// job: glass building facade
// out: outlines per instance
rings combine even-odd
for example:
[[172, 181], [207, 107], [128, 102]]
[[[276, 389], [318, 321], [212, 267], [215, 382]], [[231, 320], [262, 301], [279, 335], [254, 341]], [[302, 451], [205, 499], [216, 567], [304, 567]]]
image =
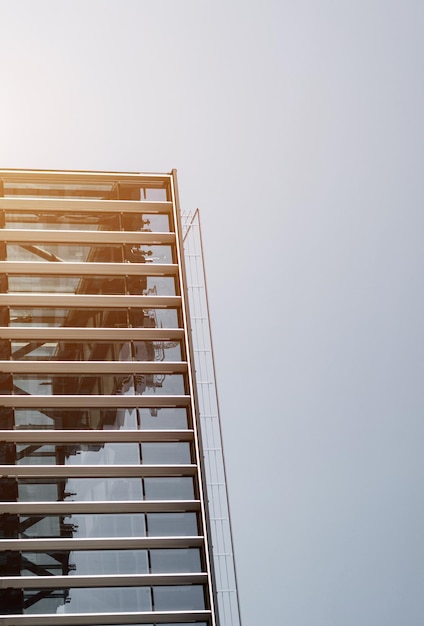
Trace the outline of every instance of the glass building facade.
[[223, 599], [229, 584], [235, 589], [235, 574], [217, 587], [215, 571], [222, 569], [222, 554], [214, 556], [212, 544], [220, 541], [208, 512], [215, 499], [210, 469], [205, 468], [204, 440], [194, 368], [196, 350], [190, 330], [188, 288], [175, 172], [154, 174], [0, 170], [0, 500], [0, 625], [98, 625], [149, 624], [213, 626], [239, 626], [239, 616], [230, 599]]

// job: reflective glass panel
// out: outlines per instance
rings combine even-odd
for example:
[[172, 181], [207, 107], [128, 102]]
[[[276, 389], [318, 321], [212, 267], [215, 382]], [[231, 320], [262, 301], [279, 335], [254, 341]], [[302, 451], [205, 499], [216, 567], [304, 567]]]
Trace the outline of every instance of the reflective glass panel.
[[174, 278], [167, 276], [146, 276], [142, 275], [125, 277], [117, 276], [47, 276], [43, 275], [15, 276], [10, 275], [8, 279], [7, 292], [12, 293], [67, 293], [100, 295], [150, 295], [171, 296], [176, 295]]
[[[123, 550], [55, 550], [31, 552], [20, 552], [20, 576], [59, 576], [66, 575], [73, 576], [134, 574], [163, 573], [201, 573], [200, 549], [196, 548], [189, 548], [185, 549], [166, 549], [144, 550], [135, 549]], [[11, 571], [15, 570], [13, 560], [16, 555], [11, 551], [5, 555], [0, 572], [2, 576], [11, 576]]]
[[144, 478], [145, 498], [148, 500], [190, 500], [194, 499], [193, 480], [189, 477], [170, 477], [166, 478]]
[[73, 537], [78, 538], [127, 537], [141, 537], [146, 536], [145, 513], [91, 513], [86, 514], [40, 515], [14, 515], [0, 516], [0, 527], [3, 537], [27, 539], [40, 537], [49, 538]]
[[20, 590], [8, 589], [1, 592], [0, 601], [0, 611], [3, 615], [10, 612], [10, 607], [17, 607], [11, 613], [38, 614], [59, 614], [122, 612], [155, 611], [201, 610], [205, 608], [204, 593], [203, 586], [197, 585], [186, 586], [142, 587], [71, 588], [24, 589], [22, 593], [15, 593]]
[[131, 327], [144, 328], [179, 328], [179, 311], [174, 308], [165, 309], [117, 308], [106, 309], [94, 308], [74, 309], [76, 308], [65, 309], [52, 307], [44, 308], [15, 307], [10, 309], [9, 319], [5, 325], [16, 327], [58, 327], [62, 326], [67, 327], [123, 328]]
[[[140, 443], [101, 443], [95, 444], [91, 443], [77, 444], [28, 444], [16, 444], [16, 465], [34, 465], [38, 464], [47, 465], [65, 465], [69, 466], [82, 465], [140, 465], [141, 461], [140, 454]], [[0, 442], [0, 455], [2, 449], [6, 444]]]
[[[4, 479], [0, 485], [0, 497], [2, 501], [18, 499], [23, 502], [56, 501], [117, 501], [128, 500], [132, 501], [149, 500], [190, 500], [194, 499], [193, 479], [191, 477], [141, 478], [56, 478], [28, 478], [15, 480]], [[16, 484], [19, 492], [15, 494]]]
[[188, 442], [157, 442], [151, 443], [149, 442], [141, 444], [143, 463], [152, 465], [189, 464], [191, 463], [190, 445]]
[[133, 550], [85, 550], [37, 552], [22, 552], [22, 576], [40, 576], [51, 575], [55, 576], [68, 575], [99, 575], [138, 574], [149, 573], [148, 551], [144, 550]]
[[86, 361], [181, 361], [181, 346], [179, 341], [139, 341], [133, 342], [111, 341], [29, 341], [11, 341], [3, 340], [0, 344], [4, 343], [9, 345], [11, 353], [9, 357], [13, 360], [45, 360]]
[[159, 611], [184, 610], [201, 610], [205, 608], [204, 593], [203, 587], [199, 585], [193, 585], [189, 586], [166, 586], [153, 588], [153, 594], [155, 610]]
[[75, 242], [61, 243], [40, 242], [35, 244], [27, 243], [6, 243], [6, 259], [10, 261], [45, 261], [58, 262], [62, 261], [69, 262], [75, 261], [86, 262], [98, 262], [109, 263], [113, 262], [148, 263], [168, 264], [174, 262], [172, 246], [167, 244], [154, 245], [134, 244], [115, 245], [111, 244], [92, 244], [88, 245]]
[[12, 212], [7, 210], [5, 228], [12, 229], [68, 230], [97, 230], [120, 231], [136, 231], [169, 232], [169, 217], [165, 214], [135, 213], [87, 212], [60, 212], [46, 211], [42, 212], [18, 211]]
[[[150, 587], [108, 587], [104, 588], [60, 588], [52, 590], [40, 589], [24, 589], [23, 614], [65, 614], [84, 613], [127, 612], [148, 611], [152, 610], [151, 591]], [[3, 608], [3, 614], [7, 612]]]
[[8, 409], [0, 407], [0, 429], [15, 429], [19, 430], [34, 429], [59, 430], [79, 430], [83, 429], [98, 430], [133, 430], [140, 429], [147, 430], [174, 429], [187, 429], [187, 408], [159, 408], [127, 409], [123, 408], [57, 409], [53, 408], [45, 409]]
[[[13, 394], [18, 395], [138, 395], [155, 393], [159, 395], [184, 395], [185, 391], [183, 374], [148, 374], [115, 376], [108, 374], [102, 374], [102, 376], [61, 374], [62, 375], [14, 375], [13, 380]], [[0, 392], [4, 394], [11, 394], [9, 376], [0, 376]]]
[[197, 516], [195, 512], [186, 512], [182, 513], [150, 513], [146, 514], [146, 518], [148, 534], [152, 536], [194, 536], [198, 535]]

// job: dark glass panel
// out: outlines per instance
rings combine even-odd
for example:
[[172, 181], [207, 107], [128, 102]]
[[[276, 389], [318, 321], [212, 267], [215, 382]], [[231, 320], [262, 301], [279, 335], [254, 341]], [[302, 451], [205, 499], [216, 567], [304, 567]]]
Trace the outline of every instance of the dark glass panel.
[[26, 539], [39, 537], [50, 538], [70, 537], [81, 538], [126, 537], [142, 537], [146, 535], [145, 518], [145, 513], [97, 513], [93, 514], [37, 515], [8, 516], [17, 519], [9, 520], [4, 520], [0, 522], [2, 528], [6, 528], [7, 522], [10, 534], [4, 536]]
[[193, 512], [185, 512], [183, 513], [150, 513], [146, 514], [147, 527], [149, 536], [198, 536], [197, 519], [197, 515]]
[[6, 212], [6, 218], [5, 229], [34, 229], [47, 230], [51, 229], [58, 230], [92, 230], [169, 232], [169, 218], [167, 214], [131, 213], [89, 212], [44, 212], [17, 211], [13, 212]]
[[144, 430], [159, 430], [186, 429], [188, 426], [187, 409], [183, 408], [164, 408], [158, 409], [140, 408], [138, 411], [140, 422], [140, 428]]
[[204, 591], [203, 586], [197, 585], [189, 586], [166, 586], [153, 588], [153, 597], [154, 607], [156, 611], [189, 610], [201, 610], [205, 608]]
[[0, 408], [0, 421], [1, 429], [13, 429], [22, 430], [35, 429], [58, 430], [120, 430], [134, 430], [138, 429], [147, 430], [175, 430], [187, 428], [187, 408], [150, 408], [137, 409], [115, 408], [91, 408], [87, 409], [81, 408], [57, 409], [53, 408], [41, 409], [30, 408], [22, 409]]
[[171, 296], [176, 295], [174, 278], [167, 276], [146, 276], [142, 275], [125, 277], [115, 276], [41, 276], [32, 275], [28, 276], [10, 276], [3, 292], [16, 293], [68, 293], [98, 295], [148, 295]]
[[[22, 552], [23, 561], [21, 575], [25, 576], [66, 575], [108, 575], [149, 573], [149, 563], [147, 550], [88, 550], [56, 551], [50, 550], [46, 552]], [[64, 551], [67, 556], [65, 568], [61, 560]]]
[[[147, 478], [61, 478], [41, 478], [3, 479], [0, 489], [4, 501], [20, 499], [18, 500], [23, 502], [56, 501], [117, 501], [127, 500], [131, 501], [150, 500], [192, 500], [194, 496], [193, 478], [189, 477]], [[16, 491], [16, 485], [18, 485], [18, 495]]]
[[[22, 465], [66, 465], [70, 466], [83, 465], [137, 465], [141, 464], [140, 453], [140, 443], [115, 443], [53, 444], [28, 444], [16, 444], [16, 461], [10, 460], [11, 464]], [[0, 459], [3, 450], [7, 444], [0, 442]]]
[[[46, 552], [21, 552], [20, 571], [18, 575], [27, 576], [58, 576], [67, 575], [71, 576], [106, 575], [123, 575], [171, 573], [201, 573], [200, 549], [196, 548], [188, 548], [186, 549], [166, 549], [144, 550], [133, 549], [125, 550], [110, 550], [106, 549], [96, 550], [50, 550]], [[13, 558], [13, 552], [9, 552], [10, 558], [6, 558], [3, 570], [6, 576], [11, 576], [7, 569], [8, 561]]]
[[115, 183], [97, 184], [92, 183], [88, 184], [50, 183], [35, 183], [10, 181], [12, 182], [3, 182], [3, 189], [4, 197], [12, 197], [16, 196], [30, 198], [34, 197], [71, 198], [112, 199], [115, 197], [114, 191]]
[[[60, 614], [120, 612], [157, 611], [201, 610], [205, 609], [204, 588], [200, 585], [184, 585], [186, 586], [142, 587], [73, 588], [24, 589], [21, 609], [24, 614]], [[1, 609], [3, 615], [9, 612], [8, 591], [7, 589]], [[153, 592], [153, 605], [152, 607], [151, 592]]]
[[53, 444], [31, 443], [19, 444], [0, 442], [0, 464], [33, 465], [66, 465], [70, 466], [81, 465], [120, 465], [131, 464], [138, 465], [142, 463], [150, 465], [182, 465], [191, 463], [190, 446], [187, 442], [140, 443], [133, 442], [119, 443], [115, 442], [101, 443], [57, 443]]
[[[23, 614], [63, 614], [86, 613], [127, 612], [148, 611], [152, 610], [151, 591], [150, 587], [108, 587], [104, 588], [87, 588], [25, 589], [23, 593], [24, 599], [22, 610]], [[6, 603], [0, 610], [4, 614], [9, 612], [6, 608]]]
[[142, 478], [46, 478], [18, 479], [19, 501], [26, 502], [37, 501], [119, 501], [126, 500], [139, 501], [143, 499], [142, 484]]
[[200, 550], [196, 548], [188, 548], [186, 549], [155, 549], [149, 551], [150, 555], [151, 573], [197, 573], [202, 571], [201, 567]]
[[190, 444], [186, 442], [151, 442], [141, 444], [143, 463], [155, 465], [184, 464], [191, 464]]
[[148, 328], [179, 328], [179, 312], [176, 308], [162, 309], [123, 308], [111, 309], [90, 308], [78, 309], [65, 309], [52, 307], [44, 308], [16, 307], [10, 310], [10, 319], [5, 325], [16, 327], [62, 327], [127, 328], [127, 327]]
[[[155, 393], [159, 395], [184, 395], [185, 391], [184, 382], [184, 376], [180, 374], [143, 374], [114, 376], [110, 374], [94, 375], [76, 375], [72, 374], [40, 375], [15, 375], [13, 379], [13, 394], [19, 395], [138, 395]], [[10, 394], [12, 389], [9, 375], [0, 375], [0, 392], [4, 394]]]
[[144, 478], [145, 498], [148, 500], [190, 500], [194, 499], [193, 479], [189, 477], [178, 477], [158, 478]]
[[10, 243], [6, 244], [7, 261], [45, 261], [58, 262], [62, 261], [99, 262], [107, 263], [124, 262], [169, 264], [174, 262], [172, 246], [167, 244], [152, 245], [126, 244], [122, 245], [106, 244], [92, 244], [88, 245], [75, 242], [60, 243], [40, 242], [36, 244], [24, 244]]

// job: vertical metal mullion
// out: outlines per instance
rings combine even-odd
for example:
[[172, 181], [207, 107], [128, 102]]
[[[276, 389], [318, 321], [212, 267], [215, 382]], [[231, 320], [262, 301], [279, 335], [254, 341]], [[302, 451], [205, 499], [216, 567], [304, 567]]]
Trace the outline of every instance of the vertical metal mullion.
[[206, 512], [207, 502], [207, 496], [205, 475], [202, 469], [203, 465], [202, 444], [200, 434], [200, 428], [197, 392], [194, 377], [194, 356], [190, 331], [190, 322], [187, 287], [187, 281], [183, 250], [181, 216], [179, 201], [176, 170], [172, 170], [171, 189], [175, 230], [175, 249], [177, 256], [181, 294], [181, 312], [185, 334], [186, 359], [189, 364], [187, 376], [191, 401], [192, 425], [194, 432], [194, 445], [196, 457], [197, 471], [198, 494], [201, 505], [201, 515], [204, 532], [204, 549], [209, 583], [207, 592], [211, 614], [211, 626], [219, 626], [219, 616], [216, 610], [214, 576], [214, 566], [212, 556], [212, 546], [210, 529]]

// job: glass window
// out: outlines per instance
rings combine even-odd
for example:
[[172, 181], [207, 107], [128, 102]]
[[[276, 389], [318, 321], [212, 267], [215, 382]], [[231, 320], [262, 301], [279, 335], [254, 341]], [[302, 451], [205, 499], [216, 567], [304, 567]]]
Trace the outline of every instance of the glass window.
[[4, 531], [3, 536], [25, 539], [41, 537], [48, 538], [72, 537], [79, 538], [126, 537], [142, 537], [146, 535], [145, 513], [97, 513], [95, 514], [35, 515], [9, 515], [7, 520], [2, 519], [0, 523]]
[[12, 409], [0, 407], [0, 429], [14, 429], [21, 430], [30, 429], [63, 430], [79, 430], [83, 429], [98, 430], [134, 430], [138, 429], [147, 430], [175, 430], [187, 428], [187, 408], [150, 408], [137, 409], [115, 408], [99, 408], [81, 409], [77, 408], [61, 409], [51, 408], [47, 409], [21, 408]]
[[151, 443], [141, 443], [143, 463], [155, 465], [167, 465], [174, 464], [179, 465], [191, 463], [190, 444], [186, 442], [169, 442]]
[[12, 293], [67, 293], [101, 295], [148, 295], [171, 296], [176, 295], [175, 282], [174, 278], [169, 276], [146, 276], [142, 275], [125, 277], [115, 276], [38, 276], [34, 275], [28, 276], [15, 276], [11, 275], [8, 279], [7, 292]]
[[194, 499], [193, 479], [190, 477], [170, 477], [166, 478], [144, 478], [145, 496], [147, 500], [190, 500]]
[[6, 211], [5, 228], [12, 229], [67, 230], [87, 230], [132, 231], [169, 232], [169, 218], [167, 214], [151, 213], [138, 213], [84, 212], [79, 213], [75, 211], [63, 212], [46, 211], [42, 212], [28, 211]]
[[[48, 590], [44, 589], [25, 589], [23, 596], [23, 606], [21, 605], [24, 614], [67, 614], [84, 613], [127, 612], [148, 611], [152, 610], [151, 591], [149, 587], [108, 587], [104, 588], [60, 588]], [[6, 591], [0, 610], [3, 614], [9, 613], [8, 589]]]
[[141, 478], [56, 478], [46, 478], [18, 479], [18, 486], [19, 501], [25, 502], [38, 501], [120, 501], [124, 500], [139, 501], [143, 499], [142, 482]]
[[[49, 465], [65, 465], [69, 466], [82, 465], [137, 465], [141, 464], [140, 453], [140, 443], [118, 443], [50, 444], [46, 445], [29, 443], [16, 445], [16, 465], [32, 465], [36, 464]], [[5, 444], [0, 443], [0, 455]]]
[[35, 552], [22, 552], [22, 558], [23, 562], [21, 576], [40, 576], [51, 575], [55, 576], [68, 575], [98, 575], [141, 574], [149, 573], [148, 554], [146, 550], [86, 550]]
[[41, 309], [42, 308], [15, 307], [10, 310], [9, 321], [4, 324], [14, 327], [62, 327], [125, 328], [129, 327], [146, 328], [166, 328], [171, 329], [180, 327], [179, 311], [175, 308], [163, 309], [150, 308], [146, 309], [139, 308], [113, 309], [86, 308], [82, 309], [64, 309], [52, 307]]
[[[41, 552], [21, 551], [22, 557], [19, 574], [23, 576], [58, 576], [67, 575], [71, 576], [106, 575], [122, 575], [157, 573], [198, 573], [202, 571], [201, 567], [200, 550], [196, 548], [189, 548], [185, 549], [166, 549], [144, 550], [133, 549], [127, 550], [68, 550]], [[9, 551], [5, 556], [2, 574], [6, 576], [15, 575], [10, 573], [16, 568], [11, 567], [14, 553]]]
[[203, 586], [197, 585], [189, 586], [166, 586], [153, 588], [153, 598], [155, 610], [159, 611], [176, 610], [201, 610], [205, 608], [204, 593]]
[[200, 550], [197, 548], [188, 548], [186, 549], [166, 549], [150, 550], [150, 555], [151, 569], [152, 573], [197, 573], [202, 571], [201, 567]]
[[18, 499], [23, 502], [56, 501], [119, 501], [126, 500], [130, 501], [151, 500], [192, 500], [194, 496], [193, 478], [189, 477], [175, 477], [135, 478], [131, 477], [121, 478], [60, 478], [51, 477], [47, 478], [23, 478], [16, 481], [12, 479], [8, 482], [4, 480], [0, 490], [3, 501], [8, 501], [14, 493], [16, 482], [18, 486]]
[[168, 244], [149, 245], [141, 244], [126, 244], [122, 245], [108, 244], [93, 244], [87, 245], [76, 242], [60, 243], [40, 242], [36, 244], [24, 243], [6, 243], [6, 259], [10, 261], [46, 261], [55, 262], [68, 261], [113, 263], [120, 262], [141, 263], [170, 264], [174, 262], [172, 246]]
[[186, 429], [188, 426], [188, 422], [187, 409], [183, 408], [168, 408], [154, 409], [142, 408], [138, 410], [140, 421], [140, 429], [153, 430], [167, 429], [171, 430], [176, 429]]
[[148, 533], [151, 536], [198, 536], [197, 517], [196, 512], [185, 512], [183, 513], [148, 513], [146, 517]]
[[[13, 393], [17, 395], [138, 395], [155, 393], [159, 395], [185, 395], [184, 376], [179, 374], [149, 374], [113, 376], [109, 374], [95, 375], [75, 375], [71, 374], [51, 375], [34, 375], [14, 375], [13, 380]], [[4, 374], [0, 379], [0, 392], [9, 395], [12, 391], [10, 376]]]

